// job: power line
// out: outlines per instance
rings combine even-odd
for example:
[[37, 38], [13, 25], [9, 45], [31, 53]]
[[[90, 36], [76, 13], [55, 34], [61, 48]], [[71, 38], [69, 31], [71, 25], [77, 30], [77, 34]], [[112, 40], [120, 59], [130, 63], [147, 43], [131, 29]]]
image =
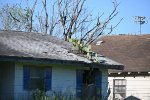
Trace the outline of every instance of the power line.
[[149, 23], [148, 22], [148, 21], [146, 17], [144, 16], [134, 16], [134, 21], [135, 23], [140, 25], [140, 35], [141, 33], [141, 25]]

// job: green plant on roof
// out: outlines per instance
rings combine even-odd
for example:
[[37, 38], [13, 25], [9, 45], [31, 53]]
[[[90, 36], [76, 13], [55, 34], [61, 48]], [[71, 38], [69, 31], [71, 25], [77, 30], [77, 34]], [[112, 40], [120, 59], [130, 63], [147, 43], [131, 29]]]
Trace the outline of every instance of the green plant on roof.
[[88, 44], [84, 44], [84, 42], [82, 42], [78, 39], [72, 39], [74, 38], [67, 40], [74, 45], [73, 46], [72, 49], [75, 50], [76, 50], [80, 53], [84, 54], [85, 56], [86, 57], [94, 62], [98, 62], [98, 60], [97, 53], [93, 52], [92, 53], [91, 47], [92, 46]]

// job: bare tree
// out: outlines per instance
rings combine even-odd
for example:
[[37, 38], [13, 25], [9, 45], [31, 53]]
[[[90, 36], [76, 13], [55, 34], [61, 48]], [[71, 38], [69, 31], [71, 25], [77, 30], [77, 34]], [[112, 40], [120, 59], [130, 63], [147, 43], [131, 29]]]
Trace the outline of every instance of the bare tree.
[[13, 30], [26, 31], [30, 32], [35, 31], [33, 24], [34, 21], [33, 21], [35, 6], [37, 2], [37, 0], [35, 0], [34, 5], [33, 3], [32, 7], [29, 7], [27, 2], [27, 6], [28, 7], [24, 8], [17, 4], [15, 5], [8, 5], [8, 4], [2, 7], [0, 12], [1, 14], [1, 20], [3, 25], [3, 29], [8, 30]]
[[83, 7], [85, 0], [72, 0], [74, 1], [68, 0], [57, 0], [58, 2], [58, 8], [60, 19], [61, 24], [62, 26], [62, 30], [64, 37], [64, 38], [66, 41], [72, 37], [72, 36], [77, 30], [76, 31], [77, 27], [76, 26], [80, 15], [81, 15], [82, 10], [83, 12]]
[[27, 6], [28, 16], [26, 18], [28, 23], [27, 28], [29, 32], [32, 32], [34, 30], [33, 25], [33, 19], [34, 15], [35, 7], [37, 3], [37, 0], [35, 0], [33, 5], [31, 6], [33, 7], [29, 7], [28, 3], [27, 1]]
[[[38, 27], [39, 25], [39, 30], [38, 31], [42, 33], [47, 34], [53, 35], [55, 29], [57, 24], [58, 24], [58, 18], [56, 14], [54, 13], [56, 13], [55, 10], [55, 6], [56, 2], [55, 2], [51, 4], [49, 3], [48, 5], [47, 1], [48, 0], [42, 0], [42, 3], [43, 9], [40, 10], [42, 11], [38, 11], [38, 16], [37, 14], [38, 19], [37, 19], [39, 24]], [[47, 9], [48, 7], [49, 6], [50, 9]], [[49, 11], [50, 10], [50, 13]]]
[[46, 34], [49, 26], [48, 23], [48, 18], [47, 5], [46, 0], [42, 0], [43, 5], [45, 13], [45, 17], [46, 15], [45, 20], [45, 32]]
[[[31, 32], [34, 31], [52, 35], [55, 35], [60, 28], [62, 30], [59, 35], [63, 35], [64, 36], [64, 40], [67, 41], [72, 38], [76, 38], [85, 46], [90, 44], [96, 39], [100, 36], [106, 34], [110, 34], [117, 26], [121, 21], [122, 19], [115, 25], [113, 26], [112, 27], [111, 22], [118, 13], [117, 9], [119, 4], [116, 0], [113, 1], [115, 2], [112, 2], [113, 6], [112, 10], [108, 17], [106, 19], [102, 19], [103, 13], [95, 18], [93, 18], [92, 13], [88, 13], [87, 9], [85, 8], [85, 4], [86, 0], [58, 0], [54, 2], [53, 2], [46, 0], [42, 0], [41, 3], [43, 7], [40, 11], [36, 11], [35, 7], [37, 4], [37, 0], [35, 0], [32, 6], [29, 6], [27, 2], [27, 8], [25, 9], [21, 8], [15, 8], [19, 10], [17, 11], [19, 12], [15, 13], [15, 9], [10, 10], [6, 9], [5, 11], [5, 15], [9, 20], [4, 20], [4, 28], [12, 27], [11, 28], [11, 29], [15, 29], [23, 30]], [[11, 25], [8, 24], [10, 19], [11, 19]], [[35, 11], [39, 13], [35, 14]], [[36, 29], [35, 27], [35, 23], [37, 27]], [[53, 4], [48, 4], [51, 2]]]
[[53, 35], [54, 30], [57, 24], [58, 24], [58, 19], [57, 21], [58, 18], [56, 14], [55, 16], [55, 6], [56, 2], [55, 1], [53, 5], [52, 3], [52, 9], [51, 18], [49, 19], [51, 19], [49, 23], [49, 34], [52, 35]]
[[[103, 14], [99, 16], [96, 17], [98, 18], [92, 19], [90, 18], [92, 14], [88, 14], [84, 6], [86, 0], [57, 0], [58, 4], [58, 8], [60, 19], [61, 24], [62, 28], [62, 32], [66, 41], [71, 38], [72, 38], [73, 35], [77, 33], [80, 34], [81, 34], [80, 40], [81, 44], [84, 40], [85, 43], [83, 44], [90, 44], [101, 35], [106, 34], [110, 34], [113, 30], [120, 22], [122, 19], [120, 21], [119, 20], [117, 25], [108, 27], [110, 23], [111, 20], [118, 14], [117, 9], [118, 5], [119, 5], [116, 0], [115, 2], [114, 0], [113, 5], [113, 9], [109, 16], [103, 21], [101, 21], [101, 17]], [[105, 33], [106, 31], [107, 29], [107, 33]]]
[[[2, 21], [3, 28], [1, 29], [8, 30], [13, 30], [11, 29], [18, 30], [24, 30], [24, 26], [22, 26], [27, 23], [23, 21], [25, 20], [22, 20], [21, 22], [20, 17], [23, 17], [19, 15], [24, 15], [24, 10], [17, 5], [11, 5], [13, 6], [6, 5], [2, 7], [0, 11], [1, 23]], [[25, 24], [21, 25], [23, 22]]]

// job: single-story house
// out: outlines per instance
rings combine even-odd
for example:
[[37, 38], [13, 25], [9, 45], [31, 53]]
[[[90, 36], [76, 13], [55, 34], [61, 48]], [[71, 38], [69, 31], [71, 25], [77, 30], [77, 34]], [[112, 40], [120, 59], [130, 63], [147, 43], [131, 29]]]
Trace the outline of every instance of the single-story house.
[[0, 33], [0, 100], [31, 100], [32, 94], [36, 89], [45, 90], [47, 95], [53, 95], [53, 93], [61, 92], [66, 95], [71, 95], [84, 100], [95, 97], [105, 99], [108, 95], [107, 91], [108, 83], [108, 69], [115, 69], [122, 70], [124, 65], [119, 64], [115, 64], [110, 62], [105, 58], [106, 61], [102, 63], [95, 63], [91, 61], [85, 57], [77, 54], [74, 54], [72, 50], [72, 44], [48, 35], [44, 35], [37, 33], [28, 32], [8, 31], [1, 30]]
[[[109, 75], [108, 79], [111, 90], [111, 94], [109, 98], [109, 100], [120, 98], [121, 99], [125, 98], [125, 100], [150, 100], [150, 35], [148, 34], [146, 35], [125, 35], [107, 36], [103, 37], [98, 40], [92, 45], [92, 49], [96, 52], [108, 57], [124, 65], [124, 70], [116, 71], [118, 70], [109, 70]], [[133, 98], [135, 99], [130, 99]]]

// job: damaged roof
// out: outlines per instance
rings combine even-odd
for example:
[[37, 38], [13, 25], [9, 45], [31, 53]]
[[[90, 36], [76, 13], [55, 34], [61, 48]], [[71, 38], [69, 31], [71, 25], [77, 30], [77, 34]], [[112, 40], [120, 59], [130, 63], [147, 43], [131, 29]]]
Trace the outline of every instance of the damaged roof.
[[[9, 31], [0, 31], [0, 58], [14, 59], [15, 56], [16, 60], [23, 59], [29, 60], [30, 59], [38, 61], [41, 60], [49, 61], [53, 60], [69, 62], [69, 61], [71, 62], [75, 61], [77, 64], [77, 62], [81, 62], [85, 64], [93, 64], [90, 60], [84, 57], [82, 57], [76, 54], [72, 53], [72, 44], [57, 38], [49, 35], [44, 35], [37, 33], [27, 32]], [[111, 65], [115, 67], [110, 67], [108, 68], [117, 69], [121, 69], [123, 68], [122, 65], [116, 65], [118, 66], [113, 65]], [[106, 65], [110, 66], [110, 63], [109, 65], [106, 63], [100, 64], [102, 65]]]
[[[148, 34], [146, 35], [124, 35], [110, 36], [106, 36], [101, 38], [95, 42], [92, 46], [92, 50], [105, 56], [109, 57], [109, 58], [114, 60], [118, 62], [123, 64], [124, 66], [124, 72], [146, 72], [150, 71], [150, 35]], [[101, 44], [97, 45], [95, 44], [99, 41], [101, 41]]]
[[71, 50], [72, 44], [69, 43], [51, 36], [38, 34], [39, 33], [28, 33], [13, 31], [1, 31], [0, 34], [0, 47], [1, 47], [0, 51], [0, 55], [17, 56], [26, 57], [43, 58], [57, 59], [62, 60], [72, 60], [81, 61], [90, 62], [88, 59], [81, 57], [69, 52]]

